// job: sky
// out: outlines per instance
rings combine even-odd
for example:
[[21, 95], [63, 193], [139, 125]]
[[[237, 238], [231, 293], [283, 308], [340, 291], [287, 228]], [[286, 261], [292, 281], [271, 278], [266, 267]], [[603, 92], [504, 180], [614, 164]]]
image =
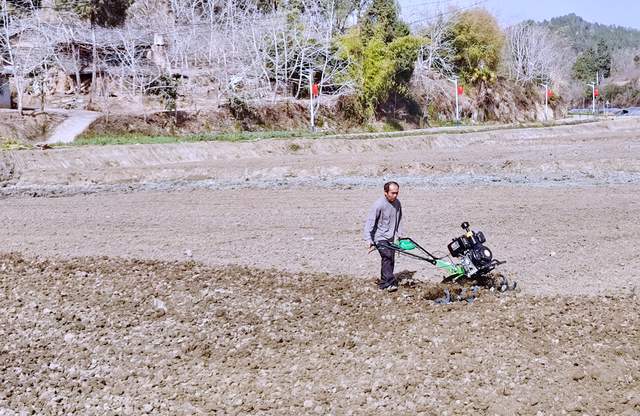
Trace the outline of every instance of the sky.
[[428, 16], [438, 10], [445, 11], [452, 5], [464, 8], [473, 6], [478, 4], [492, 12], [497, 18], [501, 25], [505, 26], [525, 20], [530, 19], [538, 21], [573, 13], [588, 21], [606, 24], [611, 24], [640, 29], [640, 0], [534, 0], [515, 0], [511, 1], [499, 0], [399, 0], [403, 16], [407, 22], [411, 22], [425, 18], [425, 9]]

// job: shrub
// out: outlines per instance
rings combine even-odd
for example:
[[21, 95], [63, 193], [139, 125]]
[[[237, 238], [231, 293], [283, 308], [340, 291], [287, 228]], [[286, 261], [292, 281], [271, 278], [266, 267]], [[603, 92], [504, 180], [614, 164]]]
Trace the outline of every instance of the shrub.
[[376, 107], [387, 99], [392, 90], [405, 95], [408, 91], [408, 83], [413, 72], [415, 62], [423, 39], [415, 36], [405, 36], [395, 39], [389, 43], [385, 43], [382, 37], [376, 36], [366, 41], [358, 29], [354, 29], [341, 39], [343, 58], [349, 60], [350, 64], [348, 76], [355, 86], [360, 105], [350, 107], [355, 112], [361, 114], [363, 118], [371, 118], [374, 114]]
[[[611, 106], [618, 107], [636, 106], [640, 105], [640, 90], [634, 88], [632, 84], [620, 85], [611, 84], [606, 86], [605, 86], [602, 92], [602, 99], [609, 102]], [[590, 87], [588, 96], [591, 97], [591, 90]]]
[[177, 107], [178, 87], [178, 81], [177, 77], [166, 75], [161, 75], [158, 79], [146, 86], [146, 90], [149, 95], [155, 95], [159, 97], [167, 111], [175, 111]]
[[462, 12], [453, 25], [448, 35], [455, 50], [454, 62], [461, 76], [465, 82], [473, 84], [480, 82], [490, 82], [496, 79], [502, 49], [504, 42], [504, 37], [494, 17], [482, 8]]

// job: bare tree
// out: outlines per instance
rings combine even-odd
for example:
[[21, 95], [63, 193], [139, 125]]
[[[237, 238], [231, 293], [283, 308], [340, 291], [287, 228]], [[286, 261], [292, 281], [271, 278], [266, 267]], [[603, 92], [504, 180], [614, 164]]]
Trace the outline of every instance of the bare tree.
[[111, 29], [114, 35], [112, 43], [109, 47], [115, 59], [114, 67], [112, 71], [118, 82], [120, 94], [130, 97], [133, 100], [138, 99], [143, 110], [146, 108], [145, 103], [145, 97], [149, 91], [149, 87], [153, 85], [163, 75], [150, 61], [148, 54], [152, 40], [149, 33], [144, 30], [138, 30], [130, 26], [126, 26], [123, 28]]
[[[431, 108], [446, 108], [451, 101], [452, 84], [446, 79], [454, 75], [455, 69], [453, 61], [454, 53], [454, 48], [448, 36], [452, 23], [453, 13], [442, 13], [427, 21], [427, 24], [417, 29], [418, 33], [424, 37], [425, 41], [421, 47], [410, 83], [412, 91], [423, 108], [424, 115], [428, 116]], [[425, 123], [429, 125], [428, 118]]]
[[216, 33], [218, 46], [213, 50], [207, 51], [208, 55], [218, 57], [214, 60], [209, 59], [208, 65], [221, 69], [225, 83], [222, 89], [232, 95], [240, 93], [244, 95], [263, 97], [269, 96], [273, 99], [291, 93], [297, 97], [306, 90], [311, 72], [317, 73], [319, 83], [336, 91], [333, 84], [344, 69], [341, 62], [337, 58], [337, 52], [332, 43], [336, 31], [333, 2], [325, 3], [316, 0], [303, 2], [302, 13], [297, 13], [286, 10], [276, 10], [266, 13], [255, 7], [239, 8], [227, 5], [219, 22], [212, 28]]
[[427, 39], [421, 47], [416, 66], [416, 70], [422, 74], [427, 75], [432, 72], [436, 72], [444, 76], [451, 76], [454, 72], [453, 55], [454, 57], [454, 48], [448, 35], [452, 22], [448, 15], [444, 16], [440, 16], [427, 26], [419, 30], [419, 33]]
[[[52, 53], [51, 45], [47, 43], [40, 30], [39, 21], [29, 14], [23, 15], [11, 12], [6, 0], [2, 0], [0, 4], [1, 8], [0, 13], [2, 24], [0, 39], [0, 55], [3, 67], [10, 76], [17, 94], [17, 109], [22, 113], [25, 93], [31, 82], [31, 77], [43, 71], [43, 67], [50, 58]], [[44, 87], [40, 83], [39, 88]]]
[[[346, 69], [346, 63], [341, 61], [338, 57], [338, 51], [333, 44], [333, 39], [336, 33], [336, 0], [329, 0], [329, 3], [311, 2], [306, 5], [306, 13], [302, 16], [301, 23], [305, 29], [302, 36], [302, 40], [299, 44], [299, 48], [305, 51], [310, 69], [309, 73], [317, 71], [319, 75], [319, 93], [324, 89], [329, 89], [339, 95], [344, 89], [348, 89], [352, 86], [342, 83]], [[304, 74], [302, 61], [299, 73]], [[301, 88], [299, 82], [297, 91], [298, 95]]]
[[636, 48], [627, 48], [618, 50], [613, 53], [612, 78], [623, 80], [631, 80], [640, 78], [640, 49]]
[[[280, 99], [284, 97], [307, 97], [310, 83], [317, 83], [324, 94], [336, 95], [350, 88], [343, 76], [347, 63], [339, 59], [334, 39], [347, 15], [355, 13], [362, 3], [356, 0], [302, 0], [294, 5], [287, 3], [271, 10], [260, 8], [256, 2], [231, 0], [138, 0], [128, 11], [128, 17], [124, 26], [115, 28], [93, 27], [70, 10], [51, 11], [44, 17], [22, 23], [3, 8], [2, 15], [6, 17], [2, 32], [3, 43], [11, 47], [4, 55], [6, 65], [26, 76], [13, 78], [22, 94], [34, 69], [10, 64], [28, 58], [35, 65], [43, 63], [75, 78], [75, 94], [79, 99], [85, 71], [90, 71], [93, 91], [98, 80], [107, 80], [118, 87], [119, 93], [132, 99], [141, 99], [152, 90], [159, 79], [177, 80], [178, 96], [188, 99], [195, 105], [196, 99], [214, 91], [218, 102], [229, 97]], [[27, 36], [38, 44], [38, 48], [22, 48], [18, 57], [15, 53], [15, 42], [9, 42], [20, 29], [38, 32]], [[47, 52], [36, 57], [38, 50]], [[5, 6], [8, 0], [0, 0]]]
[[520, 84], [540, 82], [551, 82], [560, 80], [563, 76], [563, 62], [566, 62], [565, 50], [558, 38], [547, 29], [530, 23], [525, 22], [506, 28], [506, 41], [503, 60], [506, 73], [512, 79]]
[[80, 99], [82, 84], [81, 76], [82, 72], [88, 64], [82, 56], [82, 44], [89, 45], [83, 35], [90, 31], [89, 25], [82, 22], [69, 12], [59, 12], [51, 18], [40, 21], [41, 32], [48, 44], [52, 45], [53, 52], [51, 57], [53, 62], [62, 72], [65, 78], [68, 74], [73, 75], [74, 81], [74, 90], [76, 101]]

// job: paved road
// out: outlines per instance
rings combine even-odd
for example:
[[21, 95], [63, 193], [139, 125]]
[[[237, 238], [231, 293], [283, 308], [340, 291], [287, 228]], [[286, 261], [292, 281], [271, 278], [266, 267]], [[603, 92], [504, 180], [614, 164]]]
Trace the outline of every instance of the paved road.
[[102, 113], [80, 110], [67, 111], [57, 110], [55, 111], [67, 116], [67, 119], [57, 126], [50, 137], [46, 140], [46, 144], [71, 143], [79, 135], [85, 131]]

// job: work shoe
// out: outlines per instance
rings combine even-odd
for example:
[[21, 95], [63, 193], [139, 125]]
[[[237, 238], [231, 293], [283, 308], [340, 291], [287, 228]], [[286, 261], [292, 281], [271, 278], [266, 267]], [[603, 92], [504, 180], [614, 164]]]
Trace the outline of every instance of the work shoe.
[[394, 292], [398, 290], [398, 286], [394, 284], [391, 284], [391, 285], [384, 287], [380, 288], [388, 292]]

